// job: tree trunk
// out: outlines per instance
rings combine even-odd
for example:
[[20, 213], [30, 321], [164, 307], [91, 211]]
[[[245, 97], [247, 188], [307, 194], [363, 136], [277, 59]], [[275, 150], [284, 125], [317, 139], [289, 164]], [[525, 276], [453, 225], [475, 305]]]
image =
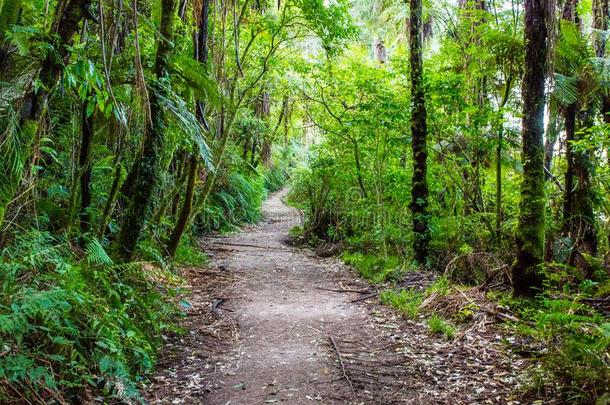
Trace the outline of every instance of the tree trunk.
[[414, 239], [413, 244], [415, 260], [421, 264], [425, 263], [429, 252], [430, 233], [428, 223], [428, 216], [427, 212], [428, 202], [427, 165], [427, 122], [423, 76], [422, 21], [422, 0], [410, 0], [410, 39], [411, 91], [411, 133], [412, 137], [413, 165], [412, 191], [410, 207], [412, 215]]
[[194, 194], [199, 165], [197, 156], [194, 153], [189, 160], [189, 170], [187, 187], [183, 205], [169, 240], [166, 246], [167, 253], [170, 257], [174, 257], [181, 238], [188, 223], [193, 205]]
[[533, 295], [542, 287], [542, 277], [538, 268], [543, 261], [544, 255], [545, 221], [544, 164], [543, 125], [547, 41], [547, 29], [545, 21], [545, 9], [543, 0], [525, 0], [525, 71], [522, 88], [523, 96], [522, 143], [523, 180], [521, 186], [520, 214], [517, 235], [517, 256], [512, 275], [515, 295]]
[[90, 154], [93, 135], [93, 114], [87, 117], [87, 102], [84, 101], [82, 111], [82, 130], [79, 160], [80, 182], [81, 202], [79, 212], [80, 228], [83, 233], [87, 232], [90, 228], [90, 217], [88, 210], [91, 204], [91, 196], [90, 185], [92, 172]]
[[[192, 217], [193, 206], [196, 182], [199, 167], [197, 154], [193, 154], [190, 159], [187, 188], [182, 208], [169, 240], [168, 241], [166, 247], [167, 254], [172, 258], [174, 257], [181, 238], [186, 228]], [[199, 22], [199, 27], [197, 35], [195, 37], [195, 59], [201, 62], [203, 70], [207, 68], [208, 52], [209, 6], [211, 0], [204, 0], [202, 6]], [[205, 116], [205, 107], [203, 102], [198, 101], [196, 104], [196, 115], [199, 121], [204, 127], [208, 128]]]
[[551, 178], [551, 174], [554, 152], [555, 147], [559, 133], [559, 113], [558, 108], [555, 102], [551, 101], [549, 104], [549, 121], [547, 127], [545, 143], [545, 159], [544, 163], [545, 169], [545, 178], [547, 181]]
[[[163, 86], [159, 86], [155, 91], [150, 92], [149, 99], [151, 116], [146, 124], [144, 145], [142, 155], [132, 170], [136, 171], [134, 177], [130, 203], [122, 224], [118, 239], [119, 253], [123, 260], [128, 261], [133, 257], [140, 235], [150, 211], [153, 201], [153, 193], [158, 181], [160, 167], [159, 166], [164, 143], [165, 129], [165, 119], [163, 110], [156, 92], [164, 92]], [[160, 38], [157, 51], [154, 71], [158, 82], [162, 82], [169, 77], [168, 68], [168, 61], [173, 50], [174, 28], [174, 19], [176, 11], [176, 0], [162, 0]]]
[[499, 243], [501, 240], [501, 228], [503, 220], [502, 193], [502, 160], [503, 138], [503, 128], [500, 128], [498, 134], [498, 144], [496, 150], [496, 196], [495, 200], [496, 216], [496, 224], [495, 228], [496, 235], [496, 239]]
[[592, 114], [588, 111], [580, 112], [580, 130], [576, 130], [577, 110], [576, 105], [570, 105], [566, 111], [566, 155], [568, 167], [566, 172], [563, 227], [565, 233], [573, 240], [573, 249], [569, 260], [569, 264], [584, 270], [587, 275], [591, 275], [592, 270], [586, 259], [582, 254], [597, 255], [597, 235], [593, 207], [591, 177], [591, 163], [588, 151], [574, 148], [573, 144], [583, 139], [583, 130], [592, 126]]

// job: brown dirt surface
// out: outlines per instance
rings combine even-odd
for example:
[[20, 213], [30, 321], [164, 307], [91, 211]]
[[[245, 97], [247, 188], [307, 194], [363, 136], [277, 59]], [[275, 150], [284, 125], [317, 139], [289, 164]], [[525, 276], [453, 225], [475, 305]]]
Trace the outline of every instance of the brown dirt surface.
[[501, 344], [502, 336], [493, 328], [465, 335], [451, 342], [431, 335], [425, 323], [406, 320], [390, 308], [380, 305], [376, 298], [361, 300], [372, 287], [336, 258], [320, 258], [311, 250], [291, 246], [287, 242], [289, 229], [300, 224], [299, 212], [281, 202], [285, 192], [272, 194], [263, 207], [265, 220], [234, 235], [206, 238], [201, 247], [212, 256], [209, 267], [184, 270], [192, 292], [187, 298], [190, 304], [183, 325], [186, 334], [168, 337], [155, 375], [145, 390], [145, 397], [150, 404], [192, 404], [247, 405], [273, 403], [300, 404], [520, 404], [513, 393], [519, 386], [525, 361], [510, 356]]

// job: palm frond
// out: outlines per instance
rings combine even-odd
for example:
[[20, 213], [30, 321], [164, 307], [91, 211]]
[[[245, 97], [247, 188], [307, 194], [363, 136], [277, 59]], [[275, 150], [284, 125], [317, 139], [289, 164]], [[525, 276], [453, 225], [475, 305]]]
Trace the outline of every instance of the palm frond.
[[566, 106], [570, 104], [575, 103], [578, 99], [578, 77], [566, 76], [556, 72], [555, 77], [555, 86], [552, 95], [557, 101], [561, 105]]
[[187, 87], [195, 91], [195, 95], [198, 101], [202, 101], [212, 106], [219, 106], [222, 98], [217, 83], [206, 71], [204, 65], [192, 58], [182, 55], [172, 58], [171, 69], [175, 75], [182, 80]]
[[191, 111], [184, 100], [165, 85], [158, 82], [151, 82], [151, 89], [155, 94], [165, 112], [170, 114], [183, 132], [188, 136], [189, 140], [193, 142], [199, 153], [207, 169], [213, 172], [214, 168], [212, 161], [211, 151], [205, 139], [206, 132], [195, 115]]

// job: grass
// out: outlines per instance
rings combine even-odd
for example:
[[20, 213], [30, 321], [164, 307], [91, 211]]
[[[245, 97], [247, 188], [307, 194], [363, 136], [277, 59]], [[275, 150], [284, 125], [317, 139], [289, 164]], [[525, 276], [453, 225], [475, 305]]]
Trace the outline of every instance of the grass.
[[342, 258], [345, 263], [354, 267], [362, 277], [368, 280], [374, 284], [379, 284], [387, 281], [398, 280], [403, 271], [401, 259], [394, 256], [390, 256], [386, 258], [371, 254], [365, 254], [357, 252], [355, 253], [343, 253]]
[[448, 322], [446, 321], [437, 314], [433, 314], [427, 321], [428, 326], [431, 333], [435, 335], [441, 335], [448, 339], [453, 339], [455, 336], [456, 328]]
[[419, 308], [423, 299], [423, 295], [421, 293], [411, 290], [402, 290], [398, 291], [392, 290], [385, 290], [380, 295], [380, 299], [383, 304], [392, 306], [411, 319], [416, 319], [419, 314]]

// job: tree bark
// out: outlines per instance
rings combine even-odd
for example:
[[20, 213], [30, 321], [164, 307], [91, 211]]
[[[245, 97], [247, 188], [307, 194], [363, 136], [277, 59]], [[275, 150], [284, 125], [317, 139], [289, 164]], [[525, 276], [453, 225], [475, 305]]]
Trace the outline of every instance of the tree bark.
[[[133, 257], [140, 237], [153, 203], [153, 193], [158, 181], [160, 169], [159, 165], [164, 144], [165, 130], [165, 116], [156, 91], [163, 92], [164, 88], [160, 86], [154, 91], [150, 92], [149, 98], [151, 117], [146, 123], [144, 144], [142, 155], [131, 170], [135, 170], [129, 207], [124, 217], [118, 239], [119, 254], [123, 260], [128, 261]], [[177, 5], [176, 0], [162, 0], [160, 36], [156, 57], [154, 71], [157, 81], [161, 82], [169, 77], [168, 69], [169, 59], [173, 50], [174, 28], [174, 21]]]
[[549, 121], [547, 125], [545, 144], [545, 178], [547, 181], [551, 179], [554, 151], [559, 133], [559, 113], [557, 104], [552, 101], [549, 104]]
[[184, 199], [184, 202], [176, 223], [166, 246], [167, 253], [170, 257], [174, 257], [181, 238], [188, 223], [192, 208], [195, 191], [196, 180], [199, 166], [198, 162], [198, 158], [194, 153], [189, 160], [189, 167], [188, 182]]
[[410, 0], [410, 55], [411, 77], [411, 127], [413, 159], [413, 170], [411, 200], [410, 207], [412, 215], [414, 242], [413, 240], [414, 257], [417, 262], [422, 264], [426, 262], [429, 250], [430, 235], [427, 210], [428, 204], [427, 163], [427, 116], [425, 102], [425, 94], [423, 81], [422, 12], [422, 0]]
[[83, 233], [87, 232], [90, 228], [90, 217], [88, 210], [91, 204], [91, 196], [90, 185], [92, 173], [90, 156], [93, 133], [93, 114], [87, 117], [87, 102], [84, 101], [82, 111], [82, 132], [79, 159], [80, 182], [81, 202], [79, 212], [80, 228]]
[[547, 45], [547, 29], [545, 21], [545, 9], [543, 0], [525, 0], [525, 72], [523, 82], [522, 154], [523, 170], [523, 180], [521, 186], [520, 216], [517, 234], [517, 257], [512, 273], [514, 293], [518, 295], [534, 295], [542, 286], [542, 277], [538, 267], [542, 264], [544, 256], [545, 222], [544, 163], [543, 127], [545, 80]]
[[576, 130], [577, 116], [577, 110], [576, 105], [570, 105], [566, 111], [566, 157], [568, 166], [566, 171], [563, 226], [565, 233], [573, 240], [573, 249], [569, 259], [569, 264], [577, 267], [584, 271], [587, 275], [591, 275], [592, 269], [583, 254], [596, 255], [598, 246], [592, 197], [591, 172], [590, 155], [588, 151], [574, 148], [574, 143], [583, 139], [583, 130], [592, 126], [592, 117], [590, 111], [582, 111], [579, 115], [580, 130]]

